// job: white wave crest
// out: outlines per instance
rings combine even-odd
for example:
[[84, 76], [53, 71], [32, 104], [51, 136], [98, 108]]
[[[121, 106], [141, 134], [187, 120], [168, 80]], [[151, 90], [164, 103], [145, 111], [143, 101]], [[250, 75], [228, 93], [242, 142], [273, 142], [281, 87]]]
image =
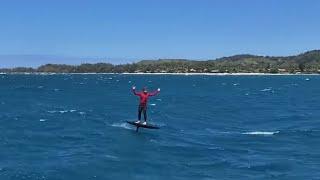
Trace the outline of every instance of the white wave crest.
[[273, 90], [270, 88], [266, 88], [261, 90], [260, 91], [264, 92]]
[[62, 114], [70, 112], [71, 113], [78, 111], [74, 109], [70, 109], [72, 110], [62, 110], [58, 111], [56, 110], [52, 110], [46, 111], [49, 113], [61, 113]]
[[85, 115], [87, 113], [83, 112], [79, 112], [80, 115]]
[[241, 134], [252, 135], [273, 135], [279, 133], [279, 131], [255, 131], [251, 132], [247, 132]]

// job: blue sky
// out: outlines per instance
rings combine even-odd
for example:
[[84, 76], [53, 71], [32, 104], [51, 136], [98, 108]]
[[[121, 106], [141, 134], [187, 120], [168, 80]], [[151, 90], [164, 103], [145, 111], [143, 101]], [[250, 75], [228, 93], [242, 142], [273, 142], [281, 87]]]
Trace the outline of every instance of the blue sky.
[[[246, 53], [262, 55], [289, 55], [320, 48], [320, 1], [314, 0], [100, 0], [2, 0], [0, 7], [0, 60], [2, 64], [16, 63], [1, 58], [1, 55], [49, 55], [69, 57], [107, 57], [114, 63], [118, 63], [121, 58], [130, 60], [135, 59], [179, 58], [200, 59], [209, 59], [237, 54]], [[64, 58], [64, 63], [77, 63], [77, 61]], [[33, 60], [28, 59], [31, 65]], [[37, 63], [46, 63], [44, 60]]]

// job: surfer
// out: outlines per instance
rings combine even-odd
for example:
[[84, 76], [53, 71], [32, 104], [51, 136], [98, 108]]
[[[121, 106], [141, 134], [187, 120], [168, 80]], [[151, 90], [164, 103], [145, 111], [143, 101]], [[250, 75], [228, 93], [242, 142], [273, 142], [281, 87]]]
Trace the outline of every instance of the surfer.
[[140, 102], [138, 108], [138, 121], [136, 121], [136, 123], [140, 123], [141, 119], [141, 114], [142, 112], [144, 116], [144, 120], [143, 124], [146, 125], [147, 117], [147, 103], [148, 99], [150, 96], [154, 96], [158, 94], [160, 92], [160, 88], [159, 88], [155, 91], [150, 93], [148, 92], [146, 87], [145, 86], [142, 90], [142, 92], [136, 92], [136, 88], [134, 85], [132, 88], [132, 92], [135, 93], [133, 94], [140, 97]]

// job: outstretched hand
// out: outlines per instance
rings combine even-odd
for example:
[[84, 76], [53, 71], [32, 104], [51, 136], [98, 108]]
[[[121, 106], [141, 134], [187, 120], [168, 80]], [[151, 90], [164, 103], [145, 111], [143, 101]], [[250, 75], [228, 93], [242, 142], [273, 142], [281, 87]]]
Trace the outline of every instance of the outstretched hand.
[[157, 91], [160, 92], [160, 88], [158, 88]]

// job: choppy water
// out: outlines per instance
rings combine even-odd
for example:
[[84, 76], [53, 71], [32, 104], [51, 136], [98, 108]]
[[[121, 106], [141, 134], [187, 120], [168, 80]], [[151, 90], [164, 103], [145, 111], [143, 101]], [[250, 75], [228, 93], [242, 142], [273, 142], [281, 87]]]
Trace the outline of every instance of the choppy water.
[[[320, 76], [196, 76], [142, 75], [0, 75], [0, 180], [41, 179], [53, 180], [128, 179], [279, 179], [320, 179]], [[133, 84], [138, 87], [147, 86], [151, 89], [161, 88], [161, 95], [150, 99], [149, 116], [151, 121], [161, 126], [161, 130], [149, 130], [143, 129], [137, 134], [131, 126], [123, 123], [127, 120], [136, 120], [137, 98], [131, 94], [130, 89]]]

